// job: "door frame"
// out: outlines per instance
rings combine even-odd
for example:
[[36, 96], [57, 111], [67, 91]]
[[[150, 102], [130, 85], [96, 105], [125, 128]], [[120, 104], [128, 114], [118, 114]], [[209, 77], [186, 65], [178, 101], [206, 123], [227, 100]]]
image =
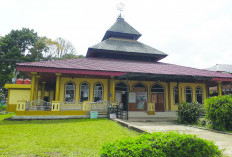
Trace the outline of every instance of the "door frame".
[[[164, 112], [166, 112], [166, 101], [165, 100], [167, 100], [165, 99], [166, 98], [166, 95], [165, 95], [165, 89], [164, 89], [164, 92], [151, 92], [151, 97], [150, 97], [150, 101], [153, 103], [151, 100], [152, 99], [152, 94], [163, 94], [164, 95], [164, 101], [163, 101], [164, 102]], [[154, 106], [154, 109], [155, 109], [155, 106]], [[155, 105], [155, 104], [154, 104]], [[155, 112], [156, 112], [156, 111]]]

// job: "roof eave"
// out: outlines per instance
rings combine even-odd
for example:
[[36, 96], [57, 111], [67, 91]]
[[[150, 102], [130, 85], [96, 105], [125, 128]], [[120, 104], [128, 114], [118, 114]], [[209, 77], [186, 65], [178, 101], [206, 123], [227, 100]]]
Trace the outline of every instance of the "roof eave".
[[107, 31], [104, 36], [102, 40], [102, 41], [107, 39], [111, 37], [115, 37], [129, 39], [137, 40], [143, 35], [141, 34], [132, 34], [120, 32], [108, 31]]
[[155, 54], [149, 53], [136, 52], [126, 51], [128, 52], [122, 51], [109, 50], [103, 49], [90, 48], [92, 47], [88, 48], [88, 50], [86, 55], [87, 59], [89, 57], [91, 57], [91, 53], [99, 53], [97, 52], [105, 53], [103, 52], [108, 53], [114, 53], [116, 52], [118, 54], [123, 54], [127, 53], [125, 54], [135, 55], [140, 56], [138, 55], [148, 56], [155, 57], [159, 58], [157, 61], [162, 59], [168, 56], [168, 55], [164, 53], [165, 54], [157, 54], [153, 53]]
[[118, 76], [123, 75], [126, 73], [124, 72], [110, 71], [94, 70], [77, 69], [58, 68], [52, 67], [45, 67], [31, 66], [21, 65], [16, 67], [17, 71], [27, 72], [31, 72], [48, 73], [57, 73], [72, 74], [76, 74], [91, 75], [108, 76]]

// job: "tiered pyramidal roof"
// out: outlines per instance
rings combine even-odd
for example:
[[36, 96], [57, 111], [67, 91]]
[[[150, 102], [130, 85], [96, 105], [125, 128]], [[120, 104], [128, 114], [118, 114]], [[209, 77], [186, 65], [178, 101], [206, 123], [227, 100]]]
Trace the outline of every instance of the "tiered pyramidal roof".
[[71, 74], [90, 75], [116, 76], [121, 79], [130, 79], [134, 80], [138, 79], [149, 80], [163, 80], [176, 82], [181, 80], [182, 81], [198, 81], [203, 80], [226, 81], [232, 81], [232, 75], [227, 73], [222, 73], [211, 71], [198, 69], [176, 65], [158, 62], [157, 61], [167, 56], [168, 55], [140, 42], [137, 41], [141, 35], [141, 34], [128, 24], [124, 19], [119, 17], [114, 24], [114, 25], [107, 30], [101, 42], [89, 48], [87, 53], [86, 58], [78, 59], [63, 60], [47, 61], [27, 63], [17, 63], [17, 71], [30, 72]]
[[157, 61], [167, 56], [168, 55], [156, 49], [137, 41], [141, 36], [142, 34], [140, 33], [126, 22], [123, 18], [119, 17], [118, 17], [116, 21], [106, 32], [101, 42], [91, 47], [89, 47], [86, 57], [102, 58], [123, 59], [130, 60], [151, 61]]

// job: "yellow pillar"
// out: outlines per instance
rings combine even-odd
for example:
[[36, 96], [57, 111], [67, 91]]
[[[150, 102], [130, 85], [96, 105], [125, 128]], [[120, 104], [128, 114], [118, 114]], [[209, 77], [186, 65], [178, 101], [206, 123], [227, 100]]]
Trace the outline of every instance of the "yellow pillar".
[[9, 100], [10, 97], [10, 93], [11, 89], [8, 89], [7, 104], [7, 110], [5, 111], [10, 112], [9, 103], [10, 98]]
[[222, 82], [220, 80], [218, 83], [218, 96], [222, 96]]
[[104, 81], [103, 90], [103, 100], [108, 100], [108, 80], [106, 81]]
[[37, 100], [38, 98], [38, 93], [39, 81], [39, 77], [41, 76], [36, 76], [35, 81], [35, 89], [34, 96], [34, 100]]
[[35, 90], [34, 92], [35, 88], [35, 80], [36, 78], [35, 77], [37, 73], [35, 72], [31, 72], [32, 76], [31, 79], [31, 83], [30, 96], [30, 101], [33, 101], [34, 99], [34, 94]]
[[178, 82], [177, 86], [178, 84], [178, 91], [179, 101], [179, 105], [182, 101], [182, 97], [181, 92], [182, 94], [180, 84]]
[[75, 101], [80, 101], [80, 87], [79, 83], [76, 83], [76, 87], [75, 96]]
[[191, 86], [192, 92], [192, 102], [196, 102], [197, 101], [196, 98], [196, 87], [195, 86]]
[[[205, 95], [204, 100], [209, 97], [209, 87], [207, 82], [205, 85]], [[204, 91], [204, 90], [203, 89], [203, 91]]]
[[111, 91], [111, 95], [112, 95], [111, 97], [111, 101], [115, 101], [115, 80], [113, 76], [112, 75], [111, 79], [110, 83], [111, 81], [111, 87], [110, 85]]
[[169, 93], [168, 91], [168, 96], [166, 96], [168, 99], [168, 109], [170, 112], [171, 108], [171, 99], [172, 101], [171, 97], [172, 98], [171, 94], [172, 96], [172, 91], [173, 91], [171, 87], [171, 82], [169, 82], [168, 85], [168, 89]]
[[45, 92], [45, 88], [46, 82], [42, 82], [42, 86], [41, 95], [41, 100], [44, 100]]
[[90, 90], [89, 92], [91, 94], [89, 96], [89, 100], [90, 102], [94, 102], [94, 83], [93, 83], [91, 84], [90, 85], [89, 91]]
[[202, 86], [203, 92], [203, 104], [208, 97], [209, 97], [208, 88], [207, 84], [205, 84], [203, 88]]
[[60, 73], [56, 73], [56, 86], [55, 97], [55, 101], [59, 101], [60, 85], [60, 81], [61, 75]]
[[107, 100], [110, 101], [110, 94], [111, 88], [110, 83], [110, 79], [108, 77], [107, 81], [108, 85], [108, 91]]
[[[148, 94], [148, 99], [147, 97], [148, 101], [147, 99], [148, 104], [151, 103], [151, 88], [152, 87], [148, 86], [148, 92], [147, 90]], [[148, 108], [149, 110], [149, 107]]]

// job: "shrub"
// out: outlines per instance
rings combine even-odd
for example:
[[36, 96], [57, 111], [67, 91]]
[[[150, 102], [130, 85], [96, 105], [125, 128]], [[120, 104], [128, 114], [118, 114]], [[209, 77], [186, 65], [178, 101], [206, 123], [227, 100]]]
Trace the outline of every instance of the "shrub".
[[222, 156], [222, 152], [218, 148], [212, 141], [209, 141], [199, 138], [195, 135], [190, 135], [182, 134], [175, 132], [157, 132], [150, 134], [143, 134], [135, 138], [129, 138], [117, 141], [113, 143], [105, 144], [100, 152], [100, 157], [112, 157], [110, 156], [119, 157], [127, 157], [125, 156], [138, 157], [180, 157], [184, 156], [191, 157], [211, 157]]
[[212, 97], [206, 100], [205, 104], [206, 114], [206, 119], [208, 119], [213, 129], [222, 130], [232, 130], [232, 97], [228, 95], [224, 95], [226, 96], [218, 96]]
[[3, 111], [7, 110], [6, 109], [6, 105], [5, 107], [4, 105], [0, 103], [0, 112]]
[[180, 104], [179, 103], [177, 112], [178, 116], [178, 119], [179, 123], [196, 123], [199, 119], [203, 110], [203, 108], [201, 104], [197, 103], [185, 103], [187, 102]]

